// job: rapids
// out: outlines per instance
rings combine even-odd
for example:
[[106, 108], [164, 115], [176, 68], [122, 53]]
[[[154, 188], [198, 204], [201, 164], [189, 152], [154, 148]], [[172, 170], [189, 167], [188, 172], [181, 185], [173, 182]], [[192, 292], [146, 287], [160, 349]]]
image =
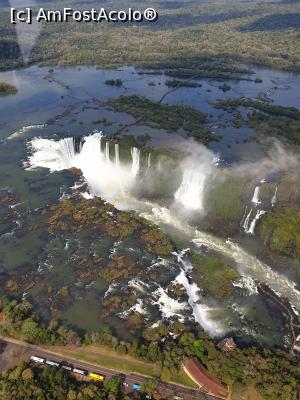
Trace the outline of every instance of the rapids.
[[[206, 170], [202, 164], [193, 170], [190, 166], [184, 170], [181, 185], [174, 194], [175, 202], [167, 208], [153, 202], [137, 198], [132, 192], [138, 182], [139, 176], [142, 172], [140, 166], [140, 150], [136, 148], [131, 149], [131, 163], [124, 163], [120, 160], [118, 144], [114, 148], [115, 152], [113, 160], [110, 154], [110, 145], [107, 141], [103, 152], [101, 145], [102, 135], [97, 132], [85, 138], [77, 152], [73, 138], [62, 139], [58, 141], [36, 138], [31, 141], [29, 147], [32, 152], [28, 159], [27, 169], [31, 170], [40, 167], [47, 168], [52, 172], [74, 167], [81, 169], [83, 176], [87, 183], [90, 191], [90, 195], [99, 195], [106, 200], [112, 202], [117, 208], [134, 210], [150, 221], [158, 225], [181, 231], [194, 246], [198, 247], [199, 251], [207, 248], [223, 255], [233, 260], [236, 267], [243, 278], [244, 282], [259, 280], [266, 282], [271, 288], [281, 295], [287, 297], [296, 308], [300, 310], [300, 293], [296, 288], [295, 282], [273, 270], [230, 239], [224, 240], [201, 231], [185, 222], [184, 218], [179, 216], [177, 210], [178, 202], [187, 210], [204, 210], [203, 196], [205, 184], [212, 169], [213, 162]], [[176, 279], [185, 289], [194, 318], [212, 335], [219, 335], [222, 329], [215, 320], [210, 319], [211, 309], [203, 304], [196, 283], [190, 281], [189, 272], [191, 267], [183, 256], [177, 258], [180, 271]], [[183, 303], [179, 303], [169, 297], [165, 290], [160, 285], [154, 293], [154, 301], [159, 307], [163, 315], [179, 315], [187, 306]], [[251, 208], [245, 219], [243, 226], [246, 232], [253, 234], [257, 221], [265, 211], [258, 210], [250, 224]], [[256, 186], [252, 200], [254, 204], [259, 204], [259, 187]], [[256, 293], [251, 284], [251, 294]]]

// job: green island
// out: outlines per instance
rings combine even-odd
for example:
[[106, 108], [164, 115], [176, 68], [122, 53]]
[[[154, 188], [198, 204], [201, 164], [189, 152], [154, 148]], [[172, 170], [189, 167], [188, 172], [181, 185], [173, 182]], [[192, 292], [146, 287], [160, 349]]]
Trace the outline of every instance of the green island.
[[186, 80], [187, 81], [181, 80], [173, 79], [171, 80], [167, 80], [165, 83], [167, 87], [174, 88], [184, 87], [189, 88], [198, 88], [202, 86], [201, 84], [194, 82], [193, 82]]
[[199, 254], [195, 253], [191, 255], [191, 262], [195, 269], [195, 274], [198, 275], [198, 279], [195, 280], [199, 282], [199, 286], [203, 287], [204, 295], [207, 296], [211, 296], [217, 299], [225, 299], [231, 296], [233, 292], [233, 288], [232, 283], [240, 278], [240, 274], [233, 268], [220, 260], [218, 257], [210, 256], [203, 256]]
[[5, 96], [12, 95], [17, 93], [17, 88], [15, 86], [2, 82], [0, 82], [0, 96]]
[[258, 228], [258, 232], [263, 241], [270, 249], [272, 251], [295, 258], [299, 257], [300, 253], [300, 229], [299, 225], [300, 219], [300, 210], [299, 206], [286, 207], [282, 206], [278, 206], [265, 216], [261, 221]]
[[247, 122], [248, 126], [257, 132], [270, 137], [277, 137], [298, 145], [300, 144], [299, 134], [300, 130], [300, 112], [297, 108], [291, 107], [285, 107], [271, 104], [265, 101], [240, 98], [239, 99], [221, 100], [216, 103], [216, 108], [220, 108], [227, 111], [232, 112], [241, 107], [252, 110], [248, 114], [248, 118]]
[[220, 181], [216, 181], [207, 195], [206, 201], [208, 205], [207, 215], [205, 219], [207, 223], [206, 228], [209, 231], [216, 234], [220, 232], [220, 227], [222, 227], [222, 231], [224, 236], [235, 234], [239, 229], [239, 224], [245, 209], [245, 204], [252, 194], [253, 188], [250, 178], [242, 176], [228, 176]]
[[211, 141], [219, 141], [221, 136], [213, 135], [210, 129], [204, 126], [207, 122], [207, 116], [203, 113], [197, 110], [187, 106], [167, 105], [152, 101], [144, 97], [134, 96], [121, 96], [114, 100], [110, 100], [107, 104], [118, 111], [127, 113], [135, 117], [139, 122], [144, 123], [154, 128], [164, 129], [168, 132], [173, 132], [182, 129], [197, 140], [203, 143], [207, 143]]
[[51, 208], [51, 215], [48, 220], [49, 225], [48, 230], [51, 234], [55, 233], [63, 237], [70, 233], [77, 234], [87, 230], [97, 233], [105, 232], [110, 237], [123, 240], [131, 236], [135, 237], [136, 240], [140, 239], [148, 252], [158, 255], [168, 255], [172, 250], [172, 243], [164, 233], [155, 225], [148, 224], [148, 221], [140, 217], [135, 212], [123, 212], [118, 210], [111, 204], [102, 200], [98, 196], [91, 200], [81, 199], [66, 199]]
[[107, 85], [113, 86], [120, 87], [123, 85], [123, 81], [120, 79], [109, 79], [111, 80], [106, 80], [104, 83]]

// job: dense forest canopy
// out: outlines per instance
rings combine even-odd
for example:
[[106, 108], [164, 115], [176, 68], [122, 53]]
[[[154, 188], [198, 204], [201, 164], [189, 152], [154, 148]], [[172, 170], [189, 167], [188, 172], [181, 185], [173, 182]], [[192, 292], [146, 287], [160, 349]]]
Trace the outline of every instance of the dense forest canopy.
[[[156, 23], [145, 22], [133, 24], [127, 23], [79, 23], [75, 22], [59, 23], [40, 23], [41, 30], [37, 36], [33, 27], [21, 25], [21, 47], [33, 49], [29, 57], [29, 62], [40, 62], [48, 64], [96, 64], [103, 67], [110, 67], [127, 64], [142, 65], [150, 63], [154, 65], [162, 61], [171, 61], [206, 56], [214, 60], [224, 60], [228, 63], [240, 61], [296, 70], [300, 67], [299, 27], [300, 13], [300, 2], [238, 1], [170, 1], [164, 0], [155, 2], [109, 1], [100, 3], [108, 10], [132, 8], [142, 10], [151, 5], [157, 8], [159, 17]], [[0, 69], [21, 67], [24, 63], [14, 25], [9, 22], [9, 3], [2, 0], [0, 14]], [[93, 7], [99, 8], [99, 4], [93, 2], [71, 3], [67, 5], [74, 9], [88, 10]], [[42, 5], [47, 9], [60, 9], [66, 6], [65, 2], [43, 2]]]

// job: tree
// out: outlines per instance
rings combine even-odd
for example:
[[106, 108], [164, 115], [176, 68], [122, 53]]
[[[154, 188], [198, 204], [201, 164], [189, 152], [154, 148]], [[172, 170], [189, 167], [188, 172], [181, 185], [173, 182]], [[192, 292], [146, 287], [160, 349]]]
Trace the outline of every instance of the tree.
[[158, 388], [158, 383], [156, 380], [152, 379], [147, 379], [149, 380], [146, 380], [144, 384], [143, 384], [141, 388], [141, 392], [146, 393], [144, 394], [152, 395], [156, 393]]
[[121, 382], [119, 378], [117, 377], [113, 377], [107, 381], [104, 382], [104, 388], [107, 394], [111, 394], [117, 396], [119, 396], [121, 392]]

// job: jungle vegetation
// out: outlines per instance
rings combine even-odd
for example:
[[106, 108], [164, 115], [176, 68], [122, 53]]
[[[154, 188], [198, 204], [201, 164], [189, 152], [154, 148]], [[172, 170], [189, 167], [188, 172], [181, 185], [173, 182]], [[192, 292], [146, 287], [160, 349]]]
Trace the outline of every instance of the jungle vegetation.
[[210, 256], [205, 256], [195, 253], [191, 253], [191, 262], [196, 271], [196, 275], [198, 276], [199, 285], [202, 289], [205, 296], [211, 296], [216, 299], [225, 299], [231, 296], [233, 292], [233, 287], [232, 283], [240, 278], [240, 274], [233, 268], [229, 265], [222, 261], [218, 257]]
[[114, 377], [107, 381], [101, 386], [91, 383], [85, 383], [77, 381], [67, 373], [62, 370], [47, 366], [42, 368], [38, 368], [26, 363], [21, 362], [18, 366], [2, 374], [0, 381], [0, 396], [1, 400], [29, 400], [34, 399], [77, 400], [98, 399], [96, 400], [116, 399], [124, 399], [124, 396], [120, 380]]
[[[217, 347], [217, 343], [211, 338], [198, 326], [173, 322], [162, 322], [156, 327], [149, 327], [144, 329], [141, 336], [131, 342], [125, 341], [107, 327], [98, 332], [88, 333], [79, 338], [83, 346], [92, 344], [105, 346], [116, 351], [120, 354], [127, 354], [142, 360], [150, 362], [161, 363], [161, 379], [168, 381], [180, 371], [182, 362], [186, 357], [195, 356], [214, 374], [218, 376], [231, 387], [237, 382], [247, 385], [254, 385], [265, 400], [294, 400], [299, 390], [299, 384], [300, 372], [298, 355], [290, 356], [281, 350], [256, 347], [239, 347], [233, 352], [228, 353], [222, 351]], [[71, 390], [75, 391], [86, 390], [88, 386], [71, 381], [60, 371], [48, 368], [37, 371], [23, 364], [13, 371], [9, 371], [1, 380], [0, 387], [0, 397], [4, 399], [25, 399], [20, 394], [27, 393], [32, 397], [37, 390], [58, 390], [59, 396], [65, 396], [66, 391]], [[15, 331], [15, 336], [24, 339], [21, 330], [17, 331], [14, 327], [22, 325], [29, 319], [33, 319], [33, 313], [27, 302], [1, 298], [1, 319]], [[42, 326], [43, 333], [48, 331], [51, 335], [59, 329], [59, 325], [52, 320], [48, 326]], [[97, 398], [102, 398], [102, 390], [106, 391], [113, 390], [111, 386], [118, 388], [115, 381], [113, 385], [98, 389]], [[33, 343], [53, 344], [50, 342], [40, 341], [40, 337], [35, 335]], [[94, 386], [90, 383], [88, 387], [94, 390]], [[85, 397], [74, 397], [70, 399], [80, 399]], [[66, 399], [70, 397], [54, 397]], [[41, 326], [38, 322], [36, 329]], [[16, 393], [12, 398], [11, 393]], [[174, 333], [172, 338], [170, 332]]]
[[110, 100], [107, 104], [111, 106], [118, 111], [127, 113], [135, 117], [137, 121], [159, 129], [164, 129], [168, 132], [172, 132], [183, 129], [191, 136], [203, 143], [207, 143], [214, 140], [220, 140], [219, 135], [213, 135], [210, 129], [204, 126], [208, 121], [206, 115], [200, 111], [187, 106], [177, 105], [169, 105], [163, 104], [149, 100], [147, 98], [134, 95], [130, 96], [121, 96], [114, 100]]
[[[193, 69], [206, 75], [220, 72], [220, 64], [229, 66], [235, 63], [248, 63], [264, 65], [291, 70], [300, 70], [299, 21], [300, 2], [239, 1], [235, 0], [226, 1], [216, 0], [210, 2], [188, 1], [177, 2], [174, 7], [172, 2], [157, 0], [154, 4], [160, 16], [156, 23], [131, 24], [127, 23], [80, 23], [74, 22], [41, 24], [41, 32], [36, 41], [29, 29], [22, 39], [25, 44], [34, 45], [29, 61], [52, 65], [56, 64], [65, 65], [91, 64], [106, 68], [128, 65], [142, 66], [147, 65], [155, 66], [163, 62], [171, 63], [182, 60], [192, 62], [196, 60], [196, 64]], [[18, 44], [15, 28], [9, 21], [8, 3], [4, 3], [0, 9], [0, 66], [2, 70], [24, 66], [21, 49]], [[142, 2], [123, 0], [122, 9], [130, 8], [145, 9], [150, 3], [146, 0]], [[109, 0], [105, 2], [106, 9], [120, 9], [120, 1]], [[210, 61], [211, 67], [207, 69], [201, 69], [203, 57]], [[97, 8], [97, 4], [82, 2], [80, 8], [89, 9], [93, 6]], [[51, 9], [56, 9], [59, 3], [54, 6], [50, 2], [46, 4]]]
[[300, 143], [300, 111], [294, 107], [286, 107], [275, 105], [265, 101], [242, 98], [237, 99], [221, 100], [216, 103], [216, 108], [221, 108], [231, 113], [241, 107], [245, 108], [249, 110], [247, 117], [248, 126], [255, 130], [256, 132], [272, 137], [277, 137], [288, 142], [299, 145]]
[[0, 82], [0, 96], [5, 96], [18, 93], [17, 92], [17, 90], [15, 86], [2, 82]]

